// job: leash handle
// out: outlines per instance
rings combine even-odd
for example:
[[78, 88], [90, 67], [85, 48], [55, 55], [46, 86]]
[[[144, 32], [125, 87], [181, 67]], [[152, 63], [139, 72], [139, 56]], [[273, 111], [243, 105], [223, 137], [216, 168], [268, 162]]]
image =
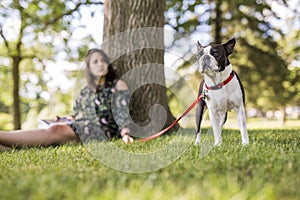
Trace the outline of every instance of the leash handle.
[[165, 133], [174, 126], [185, 116], [189, 113], [202, 98], [202, 94], [201, 94], [180, 116], [174, 121], [171, 125], [157, 133], [146, 138], [144, 138], [136, 141], [139, 142], [145, 142], [151, 140], [160, 136], [164, 134]]

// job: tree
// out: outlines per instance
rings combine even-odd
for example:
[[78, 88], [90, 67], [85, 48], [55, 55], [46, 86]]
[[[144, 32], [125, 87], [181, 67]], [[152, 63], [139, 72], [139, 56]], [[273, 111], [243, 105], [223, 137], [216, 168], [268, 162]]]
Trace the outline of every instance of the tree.
[[[72, 31], [70, 27], [72, 17], [72, 14], [76, 13], [82, 5], [93, 4], [103, 4], [100, 2], [82, 1], [61, 1], [57, 0], [53, 1], [41, 1], [33, 0], [29, 1], [23, 0], [13, 0], [11, 4], [1, 0], [0, 7], [0, 15], [1, 19], [0, 28], [0, 35], [3, 42], [3, 48], [5, 48], [4, 57], [9, 58], [12, 66], [13, 92], [13, 113], [14, 129], [21, 129], [21, 110], [20, 105], [21, 103], [19, 94], [20, 92], [20, 67], [22, 63], [27, 62], [31, 65], [33, 61], [42, 63], [46, 60], [52, 58], [55, 46], [53, 40], [58, 39], [63, 42], [59, 45], [64, 45], [66, 51], [68, 51], [67, 45], [69, 37]], [[16, 24], [12, 30], [16, 32], [12, 35], [6, 28], [6, 19], [15, 19]]]
[[[149, 110], [151, 106], [158, 104], [162, 106], [167, 113], [165, 126], [174, 121], [174, 118], [170, 112], [166, 94], [166, 89], [164, 85], [165, 80], [163, 67], [164, 61], [164, 42], [163, 31], [164, 21], [165, 1], [157, 0], [146, 0], [142, 1], [130, 0], [122, 0], [118, 1], [105, 1], [104, 24], [104, 39], [103, 47], [112, 59], [119, 78], [127, 72], [136, 70], [129, 78], [129, 86], [141, 83], [147, 79], [159, 84], [149, 84], [141, 85], [133, 94], [131, 100], [132, 114], [132, 118], [135, 123], [140, 125], [145, 126], [160, 116], [156, 114], [151, 118], [149, 115]], [[121, 33], [122, 38], [118, 38]], [[154, 130], [153, 127], [148, 130]], [[159, 113], [162, 111], [158, 108]], [[119, 39], [114, 39], [116, 37]]]

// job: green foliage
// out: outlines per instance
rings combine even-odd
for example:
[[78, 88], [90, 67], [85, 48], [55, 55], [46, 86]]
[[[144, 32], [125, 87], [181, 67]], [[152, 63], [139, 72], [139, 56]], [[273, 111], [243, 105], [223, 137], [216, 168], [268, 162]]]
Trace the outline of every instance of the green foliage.
[[[270, 200], [275, 199], [298, 199], [300, 195], [298, 188], [300, 183], [299, 174], [299, 148], [300, 134], [299, 130], [285, 129], [287, 130], [250, 130], [249, 134], [251, 142], [248, 146], [241, 146], [239, 131], [225, 130], [223, 134], [223, 143], [221, 147], [214, 148], [204, 159], [199, 156], [199, 147], [191, 145], [185, 153], [176, 161], [167, 167], [153, 172], [134, 174], [116, 171], [105, 166], [95, 159], [81, 145], [67, 145], [55, 147], [26, 149], [0, 153], [0, 166], [1, 170], [0, 177], [0, 194], [3, 199], [266, 199]], [[138, 145], [145, 152], [162, 146], [174, 136], [165, 136], [152, 141]], [[135, 152], [136, 145], [128, 146], [123, 145], [120, 141], [115, 141], [118, 146], [129, 151]]]
[[[277, 1], [276, 4], [284, 7], [287, 12], [293, 12], [295, 16], [288, 18], [282, 18], [273, 9], [269, 1], [257, 1], [229, 0], [221, 1], [217, 0], [209, 1], [204, 0], [190, 1], [167, 0], [167, 10], [165, 16], [169, 26], [181, 33], [186, 33], [192, 35], [199, 35], [198, 40], [203, 40], [202, 35], [208, 34], [211, 42], [222, 42], [234, 36], [238, 36], [235, 52], [231, 57], [231, 62], [235, 70], [237, 70], [245, 87], [247, 101], [247, 105], [261, 109], [262, 111], [271, 110], [275, 110], [290, 105], [299, 104], [299, 66], [293, 69], [289, 67], [292, 61], [299, 61], [299, 42], [300, 38], [298, 21], [300, 15], [299, 10], [293, 8], [285, 1]], [[190, 67], [190, 65], [186, 65], [178, 68]], [[279, 23], [284, 24], [280, 28]], [[194, 63], [192, 56], [191, 63]]]
[[[78, 62], [82, 57], [82, 50], [88, 49], [87, 44], [95, 42], [89, 37], [84, 38], [79, 49], [79, 57], [76, 45], [74, 45], [70, 39], [74, 30], [82, 24], [76, 25], [72, 24], [73, 20], [80, 18], [80, 7], [92, 4], [102, 4], [101, 2], [81, 1], [77, 1], [69, 0], [65, 1], [57, 0], [44, 0], [40, 1], [34, 0], [21, 0], [17, 1], [1, 1], [0, 6], [0, 51], [1, 55], [0, 60], [0, 87], [1, 91], [0, 104], [0, 111], [12, 115], [14, 112], [12, 96], [13, 85], [20, 85], [19, 95], [20, 103], [20, 115], [23, 123], [37, 117], [32, 115], [28, 118], [27, 114], [39, 113], [45, 111], [45, 107], [52, 102], [42, 96], [46, 93], [54, 101], [59, 101], [58, 104], [63, 104], [69, 109], [62, 109], [62, 105], [58, 105], [57, 115], [62, 115], [70, 113], [70, 109], [72, 94], [68, 91], [59, 91], [55, 93], [49, 87], [46, 81], [50, 81], [45, 71], [45, 67], [49, 61], [61, 59], [63, 54], [63, 59]], [[20, 83], [10, 74], [17, 71], [17, 69], [11, 69], [15, 63], [19, 69]], [[0, 130], [8, 126], [0, 124]], [[17, 64], [15, 60], [21, 60]]]
[[284, 39], [280, 41], [280, 46], [281, 48], [280, 53], [283, 58], [287, 61], [288, 65], [289, 72], [286, 78], [287, 79], [283, 81], [283, 86], [285, 90], [283, 94], [285, 98], [289, 100], [290, 104], [294, 105], [298, 105], [300, 101], [300, 69], [299, 65], [293, 63], [299, 61], [300, 57], [300, 47], [299, 42], [300, 30], [290, 28], [293, 30], [285, 34]]

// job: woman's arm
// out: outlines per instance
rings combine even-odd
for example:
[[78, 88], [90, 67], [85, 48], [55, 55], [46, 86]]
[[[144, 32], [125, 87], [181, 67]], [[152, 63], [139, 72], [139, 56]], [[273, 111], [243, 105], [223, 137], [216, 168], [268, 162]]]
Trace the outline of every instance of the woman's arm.
[[[121, 134], [122, 139], [126, 144], [131, 143], [133, 142], [133, 138], [130, 135], [130, 129], [127, 127], [123, 127], [120, 132], [120, 136]], [[128, 87], [126, 83], [124, 81], [120, 80], [116, 83], [116, 89], [119, 91], [128, 91]], [[122, 100], [127, 100], [126, 97], [122, 97], [125, 98]], [[123, 110], [127, 108], [123, 108], [122, 110], [123, 112], [125, 111]], [[128, 104], [127, 105], [128, 107]]]
[[128, 90], [128, 86], [127, 85], [124, 81], [120, 80], [116, 83], [116, 89], [120, 91]]

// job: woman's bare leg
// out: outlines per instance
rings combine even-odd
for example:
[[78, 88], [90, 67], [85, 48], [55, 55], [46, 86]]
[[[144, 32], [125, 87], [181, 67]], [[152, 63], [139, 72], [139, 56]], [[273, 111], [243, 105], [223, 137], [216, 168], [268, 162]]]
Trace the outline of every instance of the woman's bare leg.
[[2, 151], [6, 151], [11, 150], [11, 147], [8, 147], [0, 144], [0, 153]]
[[47, 146], [55, 144], [61, 144], [69, 142], [80, 142], [80, 140], [75, 132], [67, 125], [53, 125], [46, 129], [29, 130], [9, 131], [0, 131], [0, 145], [2, 145], [8, 147], [13, 147], [11, 146], [20, 147], [24, 147], [43, 146]]

